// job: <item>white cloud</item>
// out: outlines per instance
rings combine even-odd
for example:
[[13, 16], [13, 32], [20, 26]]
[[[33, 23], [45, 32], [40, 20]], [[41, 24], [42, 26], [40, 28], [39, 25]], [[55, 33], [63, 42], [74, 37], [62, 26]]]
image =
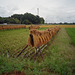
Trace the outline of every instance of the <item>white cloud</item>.
[[41, 17], [45, 17], [43, 18], [48, 22], [75, 22], [74, 18], [75, 20], [75, 0], [0, 0], [0, 16], [4, 17], [5, 16], [9, 16], [13, 14], [23, 14], [27, 12], [31, 13], [36, 15], [37, 13], [37, 8], [39, 8], [39, 14]]
[[17, 10], [19, 9], [16, 7], [11, 8], [13, 7], [11, 7], [7, 8], [9, 7], [0, 6], [0, 16], [5, 17], [11, 16], [11, 14], [12, 14]]

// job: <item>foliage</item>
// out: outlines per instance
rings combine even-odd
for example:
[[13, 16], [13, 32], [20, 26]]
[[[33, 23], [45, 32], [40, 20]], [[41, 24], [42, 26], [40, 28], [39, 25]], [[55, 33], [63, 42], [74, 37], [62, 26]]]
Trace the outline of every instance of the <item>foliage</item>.
[[32, 24], [32, 22], [30, 22], [30, 21], [26, 19], [27, 20], [25, 20], [21, 23], [26, 24]]
[[21, 17], [24, 15], [22, 14], [14, 14], [10, 17], [14, 18], [18, 18], [16, 19], [21, 20]]
[[3, 18], [1, 16], [0, 18], [0, 24], [4, 23], [3, 22]]
[[36, 16], [30, 13], [27, 13], [23, 14], [14, 14], [10, 17], [3, 17], [5, 18], [0, 17], [0, 24], [4, 23], [13, 24], [44, 24], [44, 19], [42, 17]]
[[66, 30], [71, 39], [73, 44], [75, 45], [75, 28], [66, 28]]
[[[43, 24], [44, 23], [44, 19], [39, 17], [40, 16], [36, 16], [30, 13], [26, 13], [22, 16], [21, 16], [20, 20], [22, 24]], [[14, 16], [13, 15], [13, 17], [14, 17]]]
[[5, 18], [0, 17], [0, 24], [4, 23], [13, 24], [44, 24], [44, 19], [42, 17], [36, 16], [30, 13], [27, 13], [23, 14], [14, 14], [10, 17], [3, 17]]
[[19, 24], [21, 22], [16, 18], [7, 17], [5, 18], [1, 18], [0, 21], [1, 25], [3, 23], [14, 24]]

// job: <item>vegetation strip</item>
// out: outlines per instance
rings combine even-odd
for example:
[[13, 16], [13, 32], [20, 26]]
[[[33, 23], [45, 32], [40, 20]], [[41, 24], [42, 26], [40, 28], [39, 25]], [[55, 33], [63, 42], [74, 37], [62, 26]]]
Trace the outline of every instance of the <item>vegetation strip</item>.
[[72, 41], [71, 43], [74, 45], [75, 45], [75, 28], [66, 28], [66, 30]]

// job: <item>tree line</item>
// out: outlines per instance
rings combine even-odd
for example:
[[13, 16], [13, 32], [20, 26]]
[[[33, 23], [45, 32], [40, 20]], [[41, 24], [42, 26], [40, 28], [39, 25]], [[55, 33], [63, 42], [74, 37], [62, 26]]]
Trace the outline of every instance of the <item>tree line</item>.
[[46, 23], [44, 24], [51, 25], [75, 25], [75, 22], [71, 23], [65, 22], [64, 23], [60, 22], [61, 23]]
[[40, 17], [37, 15], [36, 16], [30, 13], [26, 13], [24, 14], [14, 14], [10, 17], [0, 17], [0, 24], [6, 23], [9, 24], [44, 24], [44, 18]]

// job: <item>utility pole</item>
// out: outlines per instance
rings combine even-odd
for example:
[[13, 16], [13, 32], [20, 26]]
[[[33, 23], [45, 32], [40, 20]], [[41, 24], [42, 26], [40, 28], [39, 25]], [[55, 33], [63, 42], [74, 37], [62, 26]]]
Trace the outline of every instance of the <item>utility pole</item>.
[[39, 8], [37, 8], [37, 14], [39, 17]]

